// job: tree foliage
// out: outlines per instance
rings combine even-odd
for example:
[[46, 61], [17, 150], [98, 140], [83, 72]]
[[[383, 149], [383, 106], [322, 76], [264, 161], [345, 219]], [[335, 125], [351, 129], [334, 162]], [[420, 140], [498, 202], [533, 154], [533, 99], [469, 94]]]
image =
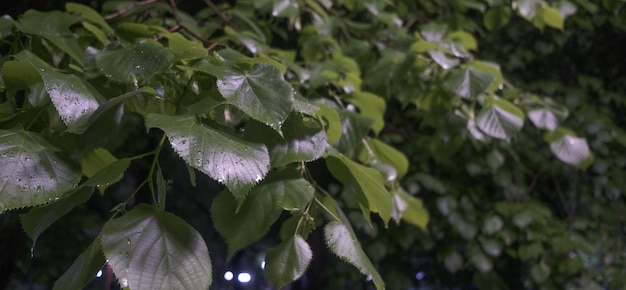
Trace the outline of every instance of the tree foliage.
[[[607, 1], [600, 6], [583, 1], [361, 1], [267, 0], [212, 3], [193, 11], [177, 7], [177, 1], [108, 1], [98, 11], [78, 3], [67, 3], [64, 11], [28, 11], [16, 19], [0, 18], [1, 53], [0, 154], [0, 212], [19, 210], [23, 229], [35, 242], [50, 225], [97, 195], [123, 196], [107, 209], [111, 212], [87, 249], [55, 283], [55, 289], [81, 289], [107, 260], [122, 287], [133, 289], [207, 289], [215, 278], [207, 243], [198, 230], [167, 208], [182, 197], [165, 177], [172, 168], [163, 155], [174, 153], [188, 170], [188, 184], [196, 187], [196, 174], [203, 174], [222, 185], [220, 191], [206, 192], [199, 199], [211, 200], [211, 223], [227, 243], [227, 260], [269, 234], [276, 234], [277, 241], [267, 252], [265, 274], [275, 286], [284, 286], [303, 276], [318, 253], [307, 241], [314, 228], [323, 229], [324, 242], [331, 252], [366, 276], [378, 290], [407, 288], [406, 270], [387, 261], [407, 261], [406, 251], [436, 259], [432, 272], [467, 273], [476, 288], [567, 287], [590, 289], [604, 285], [616, 289], [626, 284], [623, 216], [624, 184], [618, 174], [626, 159], [614, 151], [626, 142], [626, 135], [617, 122], [602, 116], [605, 104], [624, 105], [619, 96], [610, 95], [599, 79], [579, 74], [574, 89], [551, 80], [527, 76], [538, 53], [493, 45], [504, 37], [523, 33], [540, 34], [545, 50], [560, 51], [573, 35], [568, 25], [593, 27], [598, 20], [593, 11], [605, 10], [606, 22], [621, 20], [609, 12], [621, 11], [622, 3]], [[115, 137], [149, 131], [157, 140], [140, 146], [144, 153], [126, 154], [123, 149], [139, 141]], [[148, 164], [142, 179], [125, 193], [119, 190], [132, 165]], [[600, 103], [585, 97], [562, 98], [572, 93], [604, 95]], [[134, 129], [124, 126], [131, 117], [141, 120]], [[517, 66], [502, 62], [503, 51]], [[138, 197], [146, 189], [147, 200]]]

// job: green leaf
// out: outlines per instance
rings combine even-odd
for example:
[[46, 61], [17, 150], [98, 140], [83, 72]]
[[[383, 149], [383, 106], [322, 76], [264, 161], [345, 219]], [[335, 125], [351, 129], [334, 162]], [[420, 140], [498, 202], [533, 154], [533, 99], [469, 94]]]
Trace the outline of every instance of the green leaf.
[[51, 204], [31, 209], [28, 213], [20, 215], [20, 219], [24, 230], [33, 241], [32, 249], [34, 249], [38, 238], [48, 227], [65, 215], [76, 206], [85, 203], [91, 196], [93, 192], [93, 188], [83, 188]]
[[551, 151], [564, 163], [584, 169], [591, 165], [593, 158], [593, 154], [591, 153], [586, 139], [578, 137], [568, 130], [560, 128], [547, 134], [545, 138], [550, 144]]
[[0, 130], [0, 212], [11, 209], [44, 204], [57, 200], [66, 192], [76, 187], [81, 175], [78, 171], [54, 154], [55, 148], [36, 133], [21, 131]]
[[137, 85], [144, 82], [149, 78], [160, 72], [175, 62], [175, 54], [169, 49], [168, 49], [149, 41], [143, 40], [130, 47], [120, 49], [100, 52], [95, 55], [96, 67], [106, 76], [117, 82]]
[[450, 71], [443, 83], [444, 89], [453, 96], [459, 96], [463, 98], [472, 99], [483, 93], [495, 79], [494, 75], [471, 68], [467, 68], [465, 69], [456, 69]]
[[461, 43], [465, 49], [470, 50], [476, 50], [478, 49], [478, 45], [476, 40], [473, 35], [467, 32], [460, 30], [458, 30], [453, 32], [449, 33], [447, 38], [453, 40], [457, 41]]
[[541, 11], [541, 16], [543, 20], [543, 22], [547, 25], [557, 29], [563, 30], [564, 26], [564, 18], [558, 10], [552, 7], [546, 6], [548, 7], [543, 7]]
[[170, 213], [159, 210], [154, 207], [144, 204], [140, 204], [122, 216], [108, 221], [102, 229], [101, 242], [104, 253], [122, 287], [128, 287], [133, 290], [150, 289], [208, 289], [212, 280], [211, 263], [206, 245], [201, 235], [192, 227], [180, 218]]
[[208, 54], [201, 42], [189, 40], [179, 33], [172, 33], [167, 35], [168, 41], [168, 47], [177, 55], [177, 59], [184, 60], [205, 58]]
[[15, 26], [21, 31], [25, 33], [40, 36], [48, 40], [70, 56], [75, 61], [81, 65], [83, 62], [83, 50], [78, 43], [78, 40], [74, 37], [69, 29], [70, 26], [79, 21], [80, 16], [58, 11], [42, 12], [34, 10], [29, 10], [20, 17], [18, 22], [15, 22]]
[[92, 23], [97, 24], [101, 28], [108, 34], [114, 34], [113, 30], [108, 24], [104, 18], [96, 11], [92, 8], [88, 6], [78, 3], [73, 3], [69, 2], [71, 3], [66, 3], [65, 7], [66, 11], [80, 14], [82, 18]]
[[483, 61], [471, 61], [468, 65], [476, 70], [484, 72], [489, 74], [496, 77], [495, 78], [486, 90], [488, 92], [494, 92], [501, 88], [502, 83], [503, 85], [504, 79], [499, 65], [494, 63]]
[[488, 135], [492, 137], [505, 140], [509, 140], [513, 135], [521, 130], [524, 120], [524, 115], [521, 110], [505, 100], [499, 99], [495, 99], [488, 105], [483, 108], [476, 118], [477, 126]]
[[292, 114], [285, 122], [282, 128], [284, 139], [279, 134], [258, 122], [250, 122], [246, 127], [246, 138], [256, 142], [263, 142], [268, 145], [269, 153], [272, 166], [277, 167], [283, 166], [293, 162], [306, 162], [315, 160], [321, 157], [328, 145], [326, 135], [317, 120], [299, 115]]
[[348, 96], [346, 100], [359, 108], [359, 112], [364, 116], [373, 119], [372, 129], [375, 134], [379, 134], [384, 126], [384, 116], [386, 109], [386, 103], [383, 98], [371, 93], [365, 92], [356, 92]]
[[335, 110], [323, 104], [318, 104], [319, 109], [317, 115], [320, 119], [324, 125], [324, 127], [329, 144], [335, 144], [340, 138], [342, 134], [342, 125], [339, 113]]
[[[213, 222], [217, 230], [225, 239], [228, 245], [228, 257], [230, 258], [239, 250], [263, 237], [278, 217], [282, 209], [289, 210], [302, 210], [311, 201], [315, 190], [307, 181], [301, 178], [294, 179], [282, 179], [270, 180], [259, 185], [252, 189], [243, 203], [239, 203], [227, 189], [219, 194], [213, 202], [211, 210]], [[273, 178], [281, 178], [281, 174], [275, 174]]]
[[265, 273], [267, 278], [278, 288], [279, 288], [301, 277], [306, 270], [312, 258], [312, 252], [309, 246], [301, 236], [298, 235], [290, 237], [289, 239], [283, 241], [277, 246], [268, 250], [265, 260], [266, 260], [266, 264]]
[[428, 212], [424, 206], [422, 200], [412, 196], [401, 190], [396, 190], [394, 193], [404, 201], [406, 209], [402, 212], [402, 219], [410, 224], [414, 225], [425, 231], [428, 231], [427, 226], [429, 220], [429, 216]]
[[131, 160], [127, 158], [119, 159], [115, 158], [108, 150], [101, 148], [97, 148], [84, 156], [81, 161], [82, 171], [85, 176], [90, 178], [80, 185], [83, 186], [96, 186], [101, 193], [104, 193], [108, 186], [121, 180], [124, 173], [130, 164]]
[[386, 288], [384, 282], [374, 266], [364, 252], [353, 231], [344, 224], [337, 221], [333, 221], [324, 226], [324, 233], [325, 241], [330, 250], [345, 261], [356, 267], [360, 272], [369, 277], [371, 277], [377, 289], [381, 290]]
[[294, 90], [289, 83], [285, 81], [283, 76], [279, 70], [273, 66], [265, 64], [256, 64], [247, 73], [242, 73], [231, 69], [224, 72], [223, 76], [218, 76], [217, 85], [219, 91], [226, 100], [253, 118], [268, 125], [280, 133], [283, 123], [291, 111], [294, 100]]
[[25, 50], [14, 56], [18, 60], [28, 62], [38, 70], [43, 80], [47, 92], [61, 118], [66, 125], [69, 132], [79, 134], [84, 132], [87, 128], [89, 124], [89, 119], [99, 106], [99, 102], [94, 94], [88, 88], [86, 83], [75, 75], [60, 73], [55, 71], [45, 62], [31, 52]]
[[352, 154], [354, 150], [361, 146], [364, 139], [367, 135], [373, 123], [372, 119], [365, 117], [358, 113], [346, 110], [341, 110], [340, 114], [342, 130], [342, 134], [335, 146], [341, 153]]
[[[405, 176], [409, 168], [409, 162], [407, 158], [404, 154], [393, 147], [377, 139], [370, 139], [366, 142], [369, 148], [362, 147], [359, 153], [359, 158], [362, 162], [369, 163], [380, 163], [389, 165], [394, 169], [387, 172], [389, 173], [385, 176], [388, 181], [399, 180]], [[369, 156], [371, 150], [374, 156]]]
[[173, 148], [187, 163], [221, 183], [225, 184], [241, 203], [247, 192], [269, 172], [270, 159], [267, 148], [262, 144], [246, 141], [200, 124], [194, 116], [168, 116], [156, 114], [149, 114], [146, 119], [147, 128], [156, 127], [162, 129], [166, 133]]
[[27, 88], [41, 81], [41, 77], [37, 70], [33, 66], [26, 62], [9, 60], [2, 64], [2, 77], [8, 90], [19, 90]]
[[548, 277], [550, 276], [551, 270], [548, 264], [547, 265], [543, 259], [539, 262], [540, 263], [534, 265], [531, 269], [531, 274], [533, 278], [537, 283], [541, 283], [547, 280]]
[[87, 284], [93, 281], [96, 274], [102, 267], [105, 262], [104, 254], [102, 253], [100, 237], [97, 237], [90, 245], [72, 264], [59, 278], [54, 285], [53, 290], [79, 290], [84, 289]]
[[491, 31], [499, 30], [507, 25], [510, 21], [512, 13], [511, 8], [507, 6], [500, 6], [491, 8], [484, 14], [483, 19], [483, 23], [486, 28]]
[[517, 1], [513, 1], [512, 5], [513, 9], [517, 11], [520, 15], [528, 20], [533, 20], [533, 18], [537, 15], [539, 11], [537, 10], [541, 9], [541, 4], [540, 0], [515, 0]]
[[428, 51], [428, 53], [434, 61], [444, 69], [446, 70], [458, 66], [460, 62], [460, 60], [456, 58], [448, 56], [447, 54], [441, 51], [436, 51], [432, 50], [434, 51]]
[[345, 187], [354, 191], [357, 196], [360, 203], [363, 207], [379, 214], [383, 221], [387, 224], [391, 216], [392, 208], [392, 197], [385, 187], [380, 173], [374, 169], [366, 167], [355, 162], [342, 155], [331, 155], [326, 158], [326, 163], [329, 170]]

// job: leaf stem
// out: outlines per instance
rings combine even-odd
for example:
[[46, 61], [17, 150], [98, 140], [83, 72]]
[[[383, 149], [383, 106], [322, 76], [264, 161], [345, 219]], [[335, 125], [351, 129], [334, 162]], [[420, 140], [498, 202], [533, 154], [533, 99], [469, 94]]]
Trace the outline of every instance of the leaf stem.
[[304, 218], [310, 214], [308, 214], [310, 209], [310, 208], [313, 203], [313, 201], [309, 202], [304, 212], [303, 211], [299, 219], [294, 233], [294, 237], [298, 235], [300, 230], [301, 224]]
[[158, 162], [158, 158], [161, 150], [164, 143], [167, 138], [167, 134], [163, 134], [163, 135], [159, 143], [154, 152], [154, 157], [147, 177], [146, 180], [147, 181], [149, 180], [148, 184], [152, 197], [153, 202], [155, 206], [164, 207], [164, 205], [160, 205], [157, 201], [156, 192], [155, 194], [153, 179], [155, 170], [157, 166]]
[[314, 198], [315, 202], [325, 210], [334, 220], [338, 222], [342, 222], [342, 220], [340, 219], [329, 209], [318, 199], [315, 196]]

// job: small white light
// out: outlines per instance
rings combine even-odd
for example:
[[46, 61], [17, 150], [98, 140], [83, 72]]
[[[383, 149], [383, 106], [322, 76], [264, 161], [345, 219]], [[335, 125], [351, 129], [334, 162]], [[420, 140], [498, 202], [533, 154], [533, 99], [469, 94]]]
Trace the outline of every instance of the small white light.
[[103, 271], [101, 270], [99, 270], [96, 275], [96, 278], [98, 278], [102, 277], [103, 273]]
[[231, 281], [233, 279], [234, 275], [231, 271], [226, 271], [224, 274], [224, 279], [227, 281]]
[[249, 273], [244, 273], [246, 272], [238, 274], [237, 280], [241, 283], [246, 283], [250, 282], [252, 277], [251, 276]]
[[266, 264], [264, 260], [261, 262], [261, 268], [264, 269], [265, 269], [265, 266]]
[[416, 278], [417, 280], [421, 280], [424, 279], [425, 275], [426, 274], [422, 271], [421, 271], [416, 274]]

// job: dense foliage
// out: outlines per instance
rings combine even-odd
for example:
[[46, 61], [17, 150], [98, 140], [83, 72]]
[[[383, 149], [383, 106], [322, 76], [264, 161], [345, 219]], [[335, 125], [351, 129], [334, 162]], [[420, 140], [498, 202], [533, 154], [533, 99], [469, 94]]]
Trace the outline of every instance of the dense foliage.
[[[9, 223], [19, 223], [31, 239], [35, 260], [50, 227], [66, 224], [84, 250], [64, 273], [52, 277], [55, 289], [82, 289], [107, 262], [121, 286], [133, 289], [205, 289], [221, 278], [222, 266], [264, 240], [265, 277], [278, 288], [311, 273], [325, 279], [301, 286], [341, 288], [366, 282], [380, 289], [405, 289], [417, 283], [443, 288], [466, 287], [481, 288], [618, 289], [626, 285], [624, 203], [625, 185], [620, 170], [626, 166], [624, 117], [615, 113], [624, 108], [621, 79], [623, 67], [613, 69], [600, 58], [578, 64], [578, 55], [594, 49], [592, 37], [604, 39], [624, 31], [622, 1], [547, 1], [386, 1], [268, 0], [195, 3], [150, 0], [104, 2], [99, 12], [83, 4], [67, 3], [64, 11], [28, 11], [16, 18], [0, 18], [2, 65], [0, 117], [0, 211]], [[323, 258], [326, 250], [317, 240], [359, 272]], [[206, 228], [214, 228], [228, 245], [225, 254], [214, 250], [219, 238]], [[309, 265], [313, 260], [341, 276], [332, 276]], [[210, 213], [210, 222], [192, 214], [198, 207]], [[78, 212], [82, 220], [74, 226], [66, 216]]]

